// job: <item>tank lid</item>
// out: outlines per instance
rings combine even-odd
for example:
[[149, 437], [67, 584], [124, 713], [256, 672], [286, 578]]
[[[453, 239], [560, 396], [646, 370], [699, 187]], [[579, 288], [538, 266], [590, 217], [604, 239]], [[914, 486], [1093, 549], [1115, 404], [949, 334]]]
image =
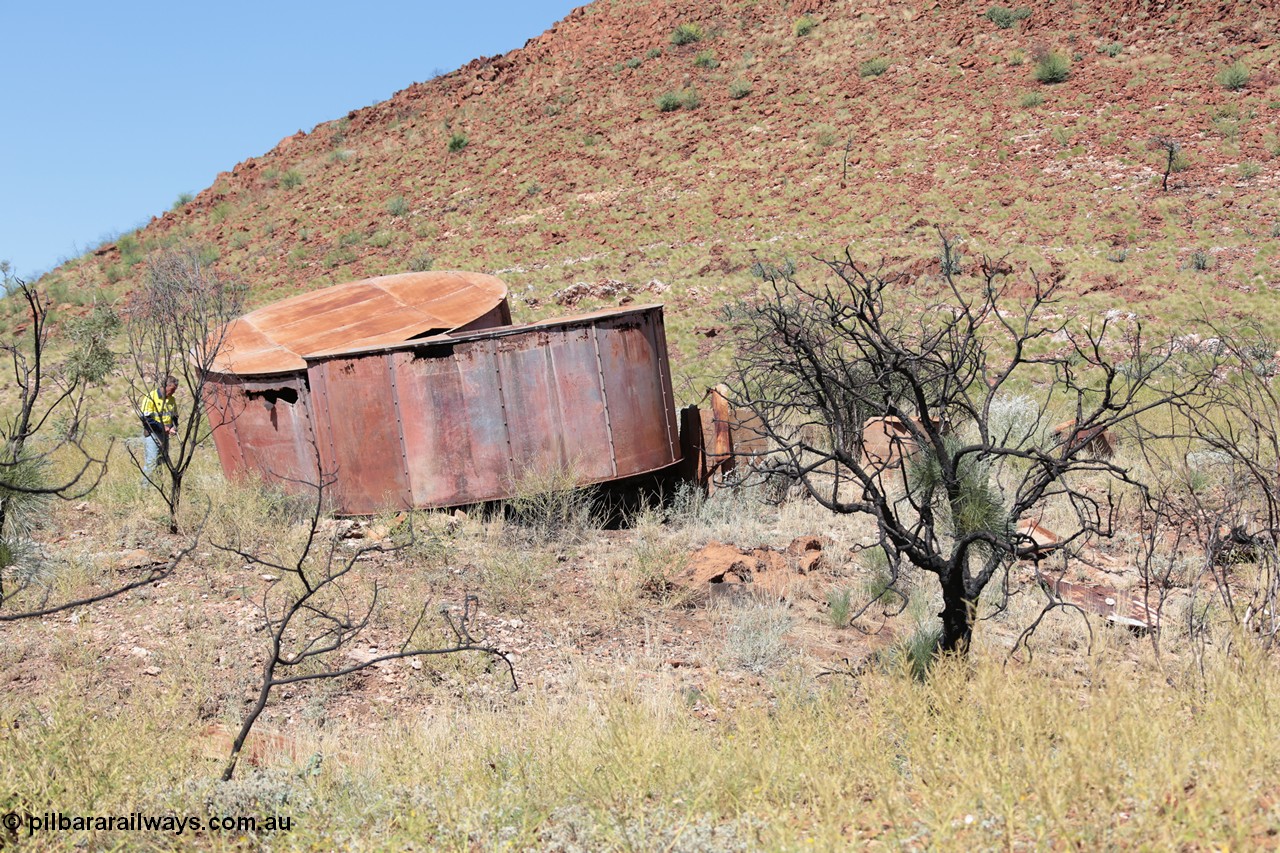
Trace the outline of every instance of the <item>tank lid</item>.
[[390, 275], [336, 285], [275, 302], [235, 319], [228, 327], [226, 340], [211, 369], [219, 373], [258, 375], [305, 370], [308, 354], [390, 345], [425, 335], [442, 333], [474, 323], [504, 302], [508, 291], [501, 279], [485, 274], [456, 271], [433, 271]]

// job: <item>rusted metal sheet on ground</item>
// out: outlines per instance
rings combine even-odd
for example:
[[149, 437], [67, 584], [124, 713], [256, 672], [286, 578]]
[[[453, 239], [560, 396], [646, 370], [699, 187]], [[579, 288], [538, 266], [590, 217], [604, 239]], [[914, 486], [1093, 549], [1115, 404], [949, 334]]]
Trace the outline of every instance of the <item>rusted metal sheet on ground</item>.
[[305, 370], [305, 356], [350, 348], [402, 342], [427, 334], [510, 324], [510, 315], [506, 300], [507, 288], [499, 278], [456, 270], [389, 275], [341, 284], [278, 301], [238, 318], [228, 328], [226, 340], [212, 369], [217, 373], [261, 376]]
[[681, 414], [681, 439], [685, 462], [685, 476], [703, 486], [711, 493], [723, 486], [732, 473], [749, 466], [767, 452], [768, 444], [763, 425], [758, 415], [749, 408], [732, 406], [727, 386], [718, 385], [708, 391], [703, 400], [709, 404], [707, 408], [687, 407]]
[[1061, 443], [1073, 441], [1077, 447], [1082, 447], [1096, 458], [1109, 459], [1114, 455], [1116, 447], [1115, 438], [1111, 432], [1100, 426], [1084, 429], [1077, 429], [1076, 420], [1072, 419], [1056, 425], [1052, 431], [1056, 439]]
[[1061, 538], [1053, 531], [1040, 524], [1038, 520], [1028, 519], [1022, 519], [1016, 526], [1017, 533], [1026, 540], [1030, 540], [1029, 543], [1033, 552], [1030, 556], [1034, 559], [1039, 560], [1062, 547]]
[[[877, 473], [901, 467], [902, 460], [914, 454], [918, 448], [918, 444], [910, 426], [900, 418], [893, 416], [867, 418], [863, 426], [862, 439], [862, 462], [866, 469]], [[920, 421], [914, 419], [917, 425]]]
[[1077, 583], [1049, 576], [1037, 570], [1036, 579], [1051, 596], [1078, 607], [1082, 610], [1104, 617], [1108, 622], [1139, 631], [1153, 631], [1159, 629], [1162, 615], [1159, 607], [1149, 605], [1139, 590], [1137, 596], [1132, 592], [1124, 593], [1106, 585]]

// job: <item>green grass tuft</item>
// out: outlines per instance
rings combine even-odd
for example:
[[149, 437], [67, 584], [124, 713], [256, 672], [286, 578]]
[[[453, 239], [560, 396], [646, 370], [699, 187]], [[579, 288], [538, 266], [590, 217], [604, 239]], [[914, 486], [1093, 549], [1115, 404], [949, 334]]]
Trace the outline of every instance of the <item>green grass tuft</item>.
[[1247, 87], [1250, 80], [1250, 73], [1243, 62], [1238, 61], [1221, 70], [1216, 76], [1216, 82], [1223, 88], [1229, 91], [1237, 91]]
[[674, 45], [680, 46], [695, 43], [702, 40], [705, 36], [705, 32], [701, 26], [695, 23], [681, 23], [675, 28], [670, 37], [670, 42]]
[[891, 63], [889, 59], [882, 57], [877, 57], [860, 63], [858, 70], [859, 74], [862, 78], [873, 77], [877, 77], [883, 74], [891, 67]]

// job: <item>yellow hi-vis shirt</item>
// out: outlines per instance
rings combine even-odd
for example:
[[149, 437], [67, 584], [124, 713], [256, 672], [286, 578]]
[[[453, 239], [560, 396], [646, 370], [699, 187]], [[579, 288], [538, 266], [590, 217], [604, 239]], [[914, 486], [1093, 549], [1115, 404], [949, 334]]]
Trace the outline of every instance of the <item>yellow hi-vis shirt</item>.
[[144, 420], [151, 419], [156, 421], [166, 428], [174, 424], [177, 414], [176, 400], [171, 396], [167, 397], [161, 396], [160, 390], [154, 390], [143, 398], [140, 411]]

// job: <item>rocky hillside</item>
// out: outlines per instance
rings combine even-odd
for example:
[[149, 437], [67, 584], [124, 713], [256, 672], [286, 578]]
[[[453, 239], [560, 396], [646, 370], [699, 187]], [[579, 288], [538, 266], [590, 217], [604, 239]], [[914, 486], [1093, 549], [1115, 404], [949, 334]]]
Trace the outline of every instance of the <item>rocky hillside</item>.
[[1085, 308], [1117, 306], [1166, 321], [1204, 314], [1264, 318], [1280, 273], [1279, 140], [1277, 130], [1280, 15], [1269, 5], [1178, 0], [1037, 0], [1013, 9], [962, 0], [796, 0], [597, 0], [508, 55], [486, 58], [281, 141], [270, 153], [235, 165], [187, 204], [157, 217], [148, 226], [52, 273], [48, 281], [80, 304], [96, 293], [122, 294], [139, 278], [147, 251], [181, 238], [195, 239], [252, 285], [257, 302], [357, 277], [435, 266], [494, 272], [509, 283], [518, 320], [629, 301], [666, 301], [676, 367], [696, 383], [723, 367], [715, 350], [718, 305], [753, 288], [752, 263], [794, 259], [801, 275], [817, 274], [811, 257], [851, 249], [857, 258], [912, 260], [919, 271], [936, 255], [935, 225], [961, 236], [968, 257], [984, 252], [1062, 261]]

